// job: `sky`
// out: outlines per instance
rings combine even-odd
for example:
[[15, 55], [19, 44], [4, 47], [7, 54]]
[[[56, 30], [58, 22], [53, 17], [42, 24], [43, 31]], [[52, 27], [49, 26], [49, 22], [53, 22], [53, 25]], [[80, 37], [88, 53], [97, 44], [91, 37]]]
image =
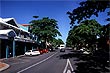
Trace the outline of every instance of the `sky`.
[[[5, 18], [15, 18], [16, 22], [19, 24], [30, 24], [28, 23], [32, 20], [34, 20], [33, 16], [39, 16], [39, 19], [42, 19], [44, 17], [49, 17], [50, 19], [54, 19], [58, 21], [57, 24], [58, 22], [59, 31], [61, 32], [62, 36], [63, 37], [57, 37], [60, 38], [65, 42], [66, 42], [66, 39], [68, 35], [68, 33], [70, 29], [70, 19], [68, 18], [67, 11], [71, 11], [70, 12], [74, 9], [78, 7], [80, 2], [85, 0], [1, 0], [0, 3], [0, 17]], [[104, 11], [106, 12], [100, 13], [99, 12], [99, 17], [92, 16], [91, 19], [96, 19], [100, 24], [105, 25], [109, 22], [105, 21], [105, 20], [107, 17], [107, 11], [109, 10]]]

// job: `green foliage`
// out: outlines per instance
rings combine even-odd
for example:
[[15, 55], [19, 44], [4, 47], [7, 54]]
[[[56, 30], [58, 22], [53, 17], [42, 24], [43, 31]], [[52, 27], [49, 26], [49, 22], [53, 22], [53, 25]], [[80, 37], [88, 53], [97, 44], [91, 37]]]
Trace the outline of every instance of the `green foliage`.
[[63, 39], [57, 38], [59, 39], [53, 39], [52, 44], [56, 47], [58, 45], [63, 44], [65, 43], [61, 40]]
[[[106, 25], [103, 25], [103, 28], [101, 30], [101, 36], [98, 40], [99, 47], [102, 48], [106, 48], [104, 49], [108, 51], [109, 49], [110, 41], [110, 23]], [[107, 45], [108, 43], [109, 45]]]
[[63, 39], [57, 39], [57, 45], [60, 45], [65, 43], [61, 40]]
[[103, 26], [102, 31], [102, 36], [100, 37], [104, 37], [108, 39], [109, 39], [110, 33], [110, 23], [108, 24]]
[[[104, 1], [96, 0], [88, 0], [86, 1], [80, 2], [80, 7], [79, 7], [75, 9], [71, 12], [68, 11], [67, 14], [68, 14], [71, 21], [70, 23], [73, 27], [74, 22], [75, 24], [76, 19], [78, 23], [85, 19], [89, 18], [93, 15], [96, 15], [94, 16], [98, 17], [98, 13], [100, 12], [104, 12], [105, 10], [106, 9], [110, 7], [110, 5], [109, 0], [102, 0]], [[108, 15], [109, 15], [109, 14], [108, 13]]]
[[[39, 41], [44, 40], [45, 42], [49, 41], [48, 42], [52, 40], [54, 38], [58, 36], [61, 36], [60, 32], [58, 30], [58, 25], [56, 20], [54, 19], [49, 19], [49, 17], [43, 17], [45, 18], [34, 20], [33, 20], [30, 22], [31, 24], [32, 33], [38, 36], [38, 40], [41, 40]], [[34, 18], [38, 18], [38, 16], [33, 16]]]
[[69, 31], [69, 32], [67, 40], [67, 45], [71, 45], [72, 47], [72, 45], [85, 44], [92, 44], [96, 43], [97, 37], [98, 35], [100, 38], [101, 34], [101, 31], [102, 27], [97, 21], [93, 20], [86, 20], [84, 21], [83, 21], [79, 24], [81, 25], [75, 26]]

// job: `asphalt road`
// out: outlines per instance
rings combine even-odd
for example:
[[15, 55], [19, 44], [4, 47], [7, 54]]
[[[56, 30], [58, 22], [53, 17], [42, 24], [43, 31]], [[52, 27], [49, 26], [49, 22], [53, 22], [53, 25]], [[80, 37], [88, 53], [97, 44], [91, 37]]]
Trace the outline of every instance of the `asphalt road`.
[[6, 63], [10, 65], [10, 66], [7, 70], [0, 72], [3, 73], [75, 73], [73, 72], [75, 67], [73, 61], [71, 64], [72, 59], [65, 58], [65, 54], [71, 53], [70, 52], [70, 50], [66, 50], [65, 52], [61, 52], [58, 50], [54, 52], [51, 52], [37, 56], [30, 56], [32, 57], [28, 56], [25, 56], [17, 58], [11, 58], [3, 61]]

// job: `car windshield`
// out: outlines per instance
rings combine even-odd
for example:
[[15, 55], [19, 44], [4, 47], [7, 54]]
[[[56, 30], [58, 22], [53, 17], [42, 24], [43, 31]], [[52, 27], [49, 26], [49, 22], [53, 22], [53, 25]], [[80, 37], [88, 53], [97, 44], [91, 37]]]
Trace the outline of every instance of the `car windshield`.
[[29, 52], [31, 52], [31, 50], [26, 51]]

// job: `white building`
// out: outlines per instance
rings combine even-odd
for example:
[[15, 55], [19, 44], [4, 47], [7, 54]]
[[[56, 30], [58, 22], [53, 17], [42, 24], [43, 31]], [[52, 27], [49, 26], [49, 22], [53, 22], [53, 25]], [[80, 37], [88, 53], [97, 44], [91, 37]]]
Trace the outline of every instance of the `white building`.
[[[24, 52], [28, 49], [32, 49], [33, 47], [34, 45], [35, 47], [36, 42], [35, 44], [35, 40], [33, 40], [29, 37], [31, 36], [30, 32], [27, 31], [21, 28], [20, 27], [19, 23], [18, 25], [14, 18], [4, 18], [6, 19], [0, 18], [0, 58], [4, 58], [13, 57], [19, 55], [24, 54]], [[11, 55], [8, 54], [11, 53]]]

